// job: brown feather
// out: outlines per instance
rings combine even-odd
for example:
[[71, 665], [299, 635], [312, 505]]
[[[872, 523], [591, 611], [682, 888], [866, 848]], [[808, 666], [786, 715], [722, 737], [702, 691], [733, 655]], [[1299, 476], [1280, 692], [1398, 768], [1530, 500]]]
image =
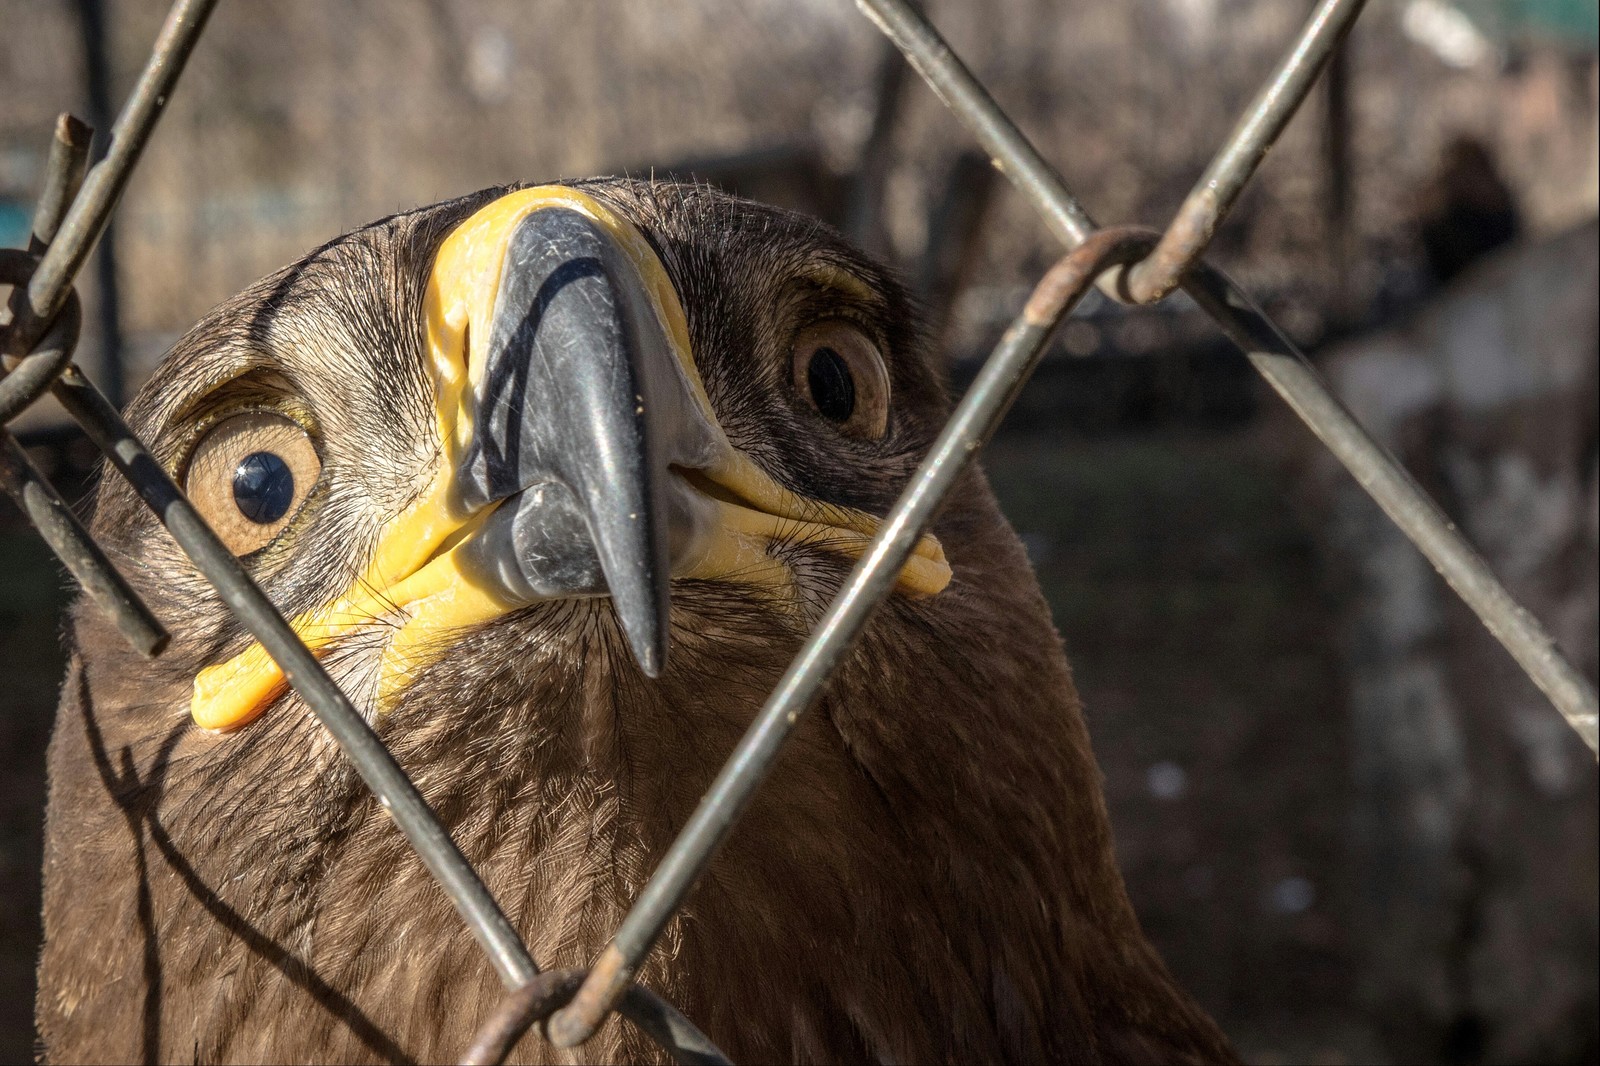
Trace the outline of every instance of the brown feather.
[[[1063, 651], [1020, 545], [975, 472], [935, 525], [956, 575], [949, 590], [925, 601], [896, 597], [882, 609], [640, 975], [739, 1061], [1231, 1062], [1225, 1038], [1172, 980], [1139, 929], [1114, 861], [1099, 777]], [[448, 901], [294, 695], [242, 732], [218, 738], [192, 728], [186, 710], [194, 671], [243, 648], [246, 638], [181, 554], [114, 479], [101, 492], [93, 526], [174, 628], [175, 649], [152, 667], [136, 659], [91, 609], [75, 611], [72, 664], [51, 749], [39, 1027], [51, 1061], [447, 1061], [459, 1055], [501, 991]], [[607, 601], [542, 604], [466, 633], [380, 723], [381, 732], [546, 967], [583, 966], [603, 945], [843, 578], [846, 562], [812, 546], [778, 546], [806, 593], [800, 613], [781, 611], [735, 584], [675, 584], [670, 668], [655, 682], [636, 671]], [[706, 389], [731, 438], [797, 492], [883, 513], [949, 410], [899, 286], [817, 224], [700, 188], [621, 182], [594, 185], [650, 234], [682, 295]], [[502, 189], [385, 221], [335, 242], [217, 309], [176, 347], [129, 415], [175, 470], [198, 419], [233, 388], [292, 388], [316, 412], [324, 433], [324, 482], [311, 519], [249, 563], [288, 614], [328, 599], [359, 570], [383, 521], [422, 487], [437, 450], [420, 353], [420, 294], [434, 250], [450, 226]], [[806, 318], [844, 312], [870, 321], [890, 358], [896, 409], [883, 443], [830, 438], [783, 389], [786, 339]], [[615, 1019], [575, 1054], [527, 1037], [515, 1053], [528, 1061], [660, 1061], [659, 1049]], [[869, 307], [798, 281], [820, 263], [850, 271], [882, 298]], [[336, 651], [329, 664], [357, 695], [370, 689], [371, 656], [359, 647]]]

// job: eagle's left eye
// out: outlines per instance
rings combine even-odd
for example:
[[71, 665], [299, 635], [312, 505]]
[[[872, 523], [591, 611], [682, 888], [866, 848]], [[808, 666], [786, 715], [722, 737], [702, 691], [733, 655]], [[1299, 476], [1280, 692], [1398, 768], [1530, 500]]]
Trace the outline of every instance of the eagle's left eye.
[[234, 553], [243, 556], [268, 544], [294, 517], [320, 475], [321, 460], [307, 431], [296, 421], [271, 412], [250, 412], [229, 417], [216, 425], [198, 442], [189, 463], [184, 488], [197, 509]]
[[890, 394], [890, 382], [881, 351], [863, 332], [844, 320], [832, 319], [810, 325], [796, 336], [792, 352], [792, 374], [795, 387], [813, 409], [850, 436], [878, 439], [886, 433]]

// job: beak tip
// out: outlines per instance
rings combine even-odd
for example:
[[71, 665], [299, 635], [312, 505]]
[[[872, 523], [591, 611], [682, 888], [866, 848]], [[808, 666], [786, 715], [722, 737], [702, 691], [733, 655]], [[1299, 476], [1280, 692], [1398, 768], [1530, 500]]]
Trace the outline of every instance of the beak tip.
[[[628, 627], [627, 638], [635, 659], [643, 673], [651, 679], [658, 679], [664, 671], [667, 658], [667, 641], [664, 627], [652, 625], [645, 627]], [[646, 632], [638, 632], [639, 628], [644, 628]]]
[[661, 677], [667, 661], [670, 638], [670, 594], [665, 587], [658, 588], [655, 580], [647, 578], [637, 582], [622, 579], [611, 582], [612, 601], [618, 622], [635, 661], [646, 676], [655, 679]]

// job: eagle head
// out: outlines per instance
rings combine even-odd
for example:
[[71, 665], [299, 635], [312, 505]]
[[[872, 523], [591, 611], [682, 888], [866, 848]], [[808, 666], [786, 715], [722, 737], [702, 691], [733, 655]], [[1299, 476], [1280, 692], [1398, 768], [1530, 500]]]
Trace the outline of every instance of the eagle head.
[[[604, 943], [831, 599], [942, 425], [949, 403], [908, 295], [892, 276], [815, 221], [696, 186], [609, 180], [485, 192], [385, 219], [332, 241], [215, 309], [171, 350], [130, 407], [128, 420], [363, 712], [425, 795], [543, 966], [583, 966]], [[1114, 862], [1097, 773], [1067, 663], [1020, 544], [976, 470], [966, 477], [640, 974], [737, 1059], [760, 1061], [1177, 1061], [1227, 1058], [1226, 1042], [1173, 983], [1138, 928]], [[138, 660], [90, 608], [73, 613], [71, 665], [51, 750], [39, 1028], [50, 1058], [439, 1061], [457, 1054], [499, 997], [495, 977], [445, 898], [281, 673], [123, 482], [104, 480], [91, 527], [174, 635], [154, 664]], [[650, 1060], [660, 1052], [616, 1019], [579, 1052], [595, 1060]], [[519, 1054], [565, 1056], [530, 1038]]]

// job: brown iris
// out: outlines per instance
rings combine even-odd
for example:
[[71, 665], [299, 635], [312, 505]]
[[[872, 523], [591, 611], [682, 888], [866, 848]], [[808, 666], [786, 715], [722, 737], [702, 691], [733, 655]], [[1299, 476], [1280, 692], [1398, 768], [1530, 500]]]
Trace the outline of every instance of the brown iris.
[[886, 432], [890, 386], [883, 358], [877, 346], [855, 326], [838, 319], [815, 323], [798, 333], [793, 348], [792, 371], [795, 388], [813, 409], [848, 435], [869, 439], [880, 439]]
[[270, 412], [248, 412], [222, 420], [199, 441], [188, 464], [184, 489], [198, 510], [234, 554], [245, 555], [269, 544], [293, 519], [320, 475], [321, 460], [307, 431], [295, 420]]

